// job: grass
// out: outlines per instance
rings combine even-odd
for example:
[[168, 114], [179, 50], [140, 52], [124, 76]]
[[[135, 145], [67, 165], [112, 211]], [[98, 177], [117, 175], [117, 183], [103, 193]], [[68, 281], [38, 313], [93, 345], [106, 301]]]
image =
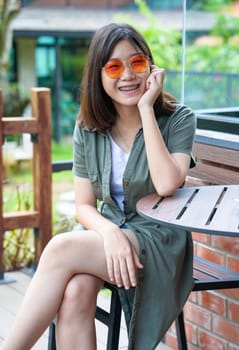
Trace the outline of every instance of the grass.
[[[31, 166], [25, 165], [19, 169], [17, 169], [13, 166], [9, 169], [6, 183], [4, 187], [4, 211], [10, 212], [8, 211], [22, 210], [26, 207], [25, 203], [30, 202], [30, 205], [32, 205], [32, 192], [31, 190], [33, 179]], [[72, 139], [66, 138], [60, 143], [52, 142], [52, 161], [67, 160], [72, 160]], [[64, 191], [64, 184], [69, 185], [67, 186], [73, 188], [73, 175], [71, 171], [61, 171], [63, 172], [53, 173], [52, 176], [53, 188], [57, 187], [59, 192], [61, 183]]]
[[52, 161], [67, 160], [71, 160], [72, 158], [73, 149], [72, 146], [72, 141], [73, 140], [65, 138], [61, 143], [52, 142]]

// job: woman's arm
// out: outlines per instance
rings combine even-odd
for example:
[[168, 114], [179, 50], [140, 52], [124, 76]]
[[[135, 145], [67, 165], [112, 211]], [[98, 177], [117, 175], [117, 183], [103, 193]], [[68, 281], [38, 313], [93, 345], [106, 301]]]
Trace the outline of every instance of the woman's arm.
[[162, 196], [170, 195], [184, 182], [190, 163], [190, 156], [183, 153], [176, 153], [170, 154], [166, 146], [156, 120], [153, 106], [157, 98], [162, 91], [164, 76], [164, 70], [160, 69], [155, 66], [152, 66], [152, 70], [147, 82], [147, 89], [145, 93], [141, 98], [138, 104], [138, 106], [141, 117], [144, 135], [145, 145], [149, 169], [153, 183], [158, 194]]
[[103, 240], [106, 258], [107, 267], [110, 279], [114, 284], [115, 282], [119, 288], [123, 286], [127, 289], [136, 285], [136, 272], [138, 268], [142, 268], [138, 255], [136, 251], [127, 237], [120, 228], [109, 220], [103, 217], [96, 207], [96, 199], [89, 179], [75, 176], [74, 183], [75, 190], [76, 212], [77, 218], [82, 225], [89, 230], [93, 230], [99, 233]]

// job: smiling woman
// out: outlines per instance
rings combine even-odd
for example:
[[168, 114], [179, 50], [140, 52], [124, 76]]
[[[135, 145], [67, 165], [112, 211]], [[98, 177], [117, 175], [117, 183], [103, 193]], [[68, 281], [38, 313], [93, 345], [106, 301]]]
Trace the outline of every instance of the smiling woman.
[[[128, 350], [154, 350], [182, 308], [192, 287], [192, 241], [190, 232], [165, 229], [139, 216], [136, 210], [136, 203], [142, 197], [151, 193], [157, 193], [162, 196], [168, 196], [184, 183], [189, 166], [193, 163], [191, 157], [195, 128], [195, 117], [190, 108], [179, 104], [173, 96], [163, 91], [165, 71], [155, 65], [150, 49], [142, 36], [131, 25], [111, 23], [96, 31], [90, 46], [81, 89], [81, 107], [73, 134], [74, 152], [73, 166], [76, 209], [76, 215], [84, 230], [77, 232], [65, 233], [55, 236], [45, 248], [34, 277], [25, 297], [12, 330], [1, 350], [29, 350], [57, 314], [57, 349], [96, 349], [96, 336], [94, 319], [98, 292], [105, 281], [117, 286], [126, 320], [129, 338]], [[47, 284], [49, 293], [43, 293]], [[151, 326], [146, 328], [145, 319]], [[97, 202], [101, 202], [101, 207], [97, 208]]]

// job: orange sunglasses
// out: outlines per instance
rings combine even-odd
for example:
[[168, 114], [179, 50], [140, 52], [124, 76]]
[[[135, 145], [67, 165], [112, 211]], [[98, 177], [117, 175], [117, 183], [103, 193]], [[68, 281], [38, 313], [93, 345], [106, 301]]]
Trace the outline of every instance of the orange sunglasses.
[[[123, 63], [121, 60], [117, 59], [111, 59], [113, 60], [108, 61], [103, 68], [105, 72], [108, 76], [109, 77], [113, 79], [117, 79], [121, 77], [125, 68]], [[146, 56], [142, 54], [138, 54], [133, 56], [128, 60], [130, 67], [134, 73], [142, 73], [146, 71], [149, 67], [149, 58]]]

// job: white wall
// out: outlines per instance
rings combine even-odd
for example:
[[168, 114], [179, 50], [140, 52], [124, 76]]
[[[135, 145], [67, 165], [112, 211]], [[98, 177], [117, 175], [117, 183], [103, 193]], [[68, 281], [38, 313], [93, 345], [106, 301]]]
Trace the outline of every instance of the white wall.
[[17, 46], [18, 60], [18, 68], [17, 66], [18, 74], [18, 80], [20, 89], [21, 89], [29, 94], [29, 90], [33, 87], [35, 87], [37, 83], [35, 67], [35, 45], [36, 41], [35, 38], [19, 38], [16, 42]]

